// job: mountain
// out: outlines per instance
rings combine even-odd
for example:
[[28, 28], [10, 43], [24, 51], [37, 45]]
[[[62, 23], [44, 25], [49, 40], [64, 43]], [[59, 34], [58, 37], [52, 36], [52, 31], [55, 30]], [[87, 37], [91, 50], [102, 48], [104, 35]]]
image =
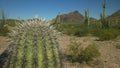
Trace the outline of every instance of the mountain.
[[111, 15], [107, 17], [109, 21], [116, 22], [116, 21], [120, 22], [120, 10], [117, 11]]
[[82, 14], [81, 15], [78, 11], [75, 11], [71, 12], [67, 14], [60, 15], [60, 20], [63, 22], [78, 22], [83, 21], [84, 18]]
[[[63, 14], [59, 15], [60, 22], [65, 23], [78, 23], [84, 21], [84, 16], [80, 13], [77, 11], [72, 11], [74, 12], [70, 12], [67, 14]], [[90, 18], [90, 21], [96, 21], [96, 19], [94, 18]], [[53, 20], [54, 22], [57, 18], [58, 20], [58, 16], [54, 19]]]

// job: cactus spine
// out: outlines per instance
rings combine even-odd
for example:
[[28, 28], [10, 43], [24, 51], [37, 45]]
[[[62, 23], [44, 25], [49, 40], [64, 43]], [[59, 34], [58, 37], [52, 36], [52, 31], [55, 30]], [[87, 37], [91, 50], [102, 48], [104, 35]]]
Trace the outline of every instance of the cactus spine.
[[9, 54], [7, 60], [4, 64], [3, 68], [61, 68], [61, 62], [59, 49], [57, 41], [57, 32], [51, 27], [47, 25], [41, 21], [42, 22], [37, 22], [33, 21], [35, 22], [25, 22], [20, 25], [22, 26], [20, 26], [16, 29], [12, 35], [13, 35], [11, 42], [7, 50], [8, 50]]

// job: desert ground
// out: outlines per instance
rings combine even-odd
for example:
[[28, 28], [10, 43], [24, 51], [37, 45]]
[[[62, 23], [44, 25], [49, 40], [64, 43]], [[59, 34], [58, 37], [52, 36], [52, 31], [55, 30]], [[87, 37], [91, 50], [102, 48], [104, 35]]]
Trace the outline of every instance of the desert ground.
[[91, 44], [95, 44], [97, 45], [99, 50], [101, 54], [100, 57], [96, 58], [93, 63], [92, 65], [88, 65], [85, 63], [79, 64], [81, 63], [71, 63], [65, 60], [63, 60], [64, 68], [120, 68], [120, 48], [115, 47], [118, 46], [120, 46], [120, 41], [119, 39], [107, 41], [99, 41], [95, 40], [98, 38], [89, 36], [87, 37], [76, 37], [72, 36], [62, 35], [62, 37], [60, 37], [60, 48], [63, 54], [64, 53], [65, 53], [67, 46], [68, 48], [70, 43], [71, 37], [72, 37], [76, 38], [81, 44], [84, 48], [85, 47]]
[[[62, 56], [63, 62], [63, 68], [120, 68], [120, 48], [115, 47], [120, 45], [120, 39], [118, 39], [107, 41], [99, 41], [95, 40], [98, 38], [89, 36], [85, 37], [78, 37], [71, 36], [65, 35], [61, 35], [59, 38], [59, 45]], [[100, 57], [99, 57], [94, 60], [92, 65], [88, 65], [85, 63], [72, 63], [66, 60], [64, 55], [66, 52], [66, 48], [69, 47], [70, 42], [71, 38], [72, 38], [75, 37], [73, 38], [77, 39], [78, 43], [79, 41], [83, 47], [85, 47], [91, 44], [95, 44], [97, 45], [99, 50], [101, 54]], [[9, 42], [8, 41], [8, 37], [0, 36], [0, 55], [7, 47]]]

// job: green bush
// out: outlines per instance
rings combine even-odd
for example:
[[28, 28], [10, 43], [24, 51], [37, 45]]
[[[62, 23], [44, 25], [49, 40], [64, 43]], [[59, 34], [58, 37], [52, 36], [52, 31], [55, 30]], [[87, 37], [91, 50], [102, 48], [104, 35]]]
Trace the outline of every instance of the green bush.
[[[57, 30], [65, 34], [70, 35], [81, 37], [81, 36], [85, 36], [90, 34], [94, 36], [96, 36], [100, 38], [99, 40], [106, 40], [115, 39], [119, 34], [120, 36], [120, 32], [119, 27], [114, 28], [116, 27], [105, 28], [107, 29], [101, 29], [99, 24], [93, 23], [91, 22], [90, 26], [87, 28], [86, 27], [82, 22], [80, 23], [61, 23], [59, 28], [56, 28]], [[117, 26], [119, 25], [114, 25]]]
[[95, 32], [95, 36], [99, 37], [99, 40], [107, 40], [114, 39], [119, 35], [119, 31], [115, 29], [101, 29]]
[[78, 59], [80, 52], [81, 54], [81, 50], [80, 45], [82, 44], [80, 44], [75, 41], [71, 42], [71, 43], [68, 48], [67, 50], [66, 48], [67, 54], [66, 52], [67, 59], [73, 62], [78, 62], [79, 60]]
[[79, 29], [67, 29], [63, 32], [68, 35], [78, 36], [82, 36], [83, 34], [83, 32]]
[[82, 50], [79, 58], [80, 62], [84, 62], [83, 61], [87, 62], [93, 60], [93, 58], [95, 58], [99, 56], [100, 56], [100, 54], [96, 46], [94, 45], [90, 45], [87, 47], [83, 50]]
[[10, 32], [10, 31], [6, 25], [5, 28], [4, 26], [1, 30], [0, 28], [0, 35], [5, 36]]
[[6, 24], [12, 27], [15, 27], [16, 26], [16, 22], [19, 23], [19, 21], [17, 20], [8, 19], [7, 21], [6, 19]]
[[61, 26], [58, 28], [56, 28], [57, 30], [65, 34], [70, 35], [81, 37], [81, 36], [85, 36], [87, 33], [85, 31], [83, 24], [79, 23], [61, 23]]
[[94, 60], [92, 59], [97, 57], [100, 56], [100, 54], [96, 46], [94, 45], [90, 45], [83, 49], [81, 46], [81, 44], [76, 42], [77, 41], [75, 41], [71, 42], [71, 44], [69, 46], [67, 54], [66, 52], [67, 59], [73, 62], [81, 62], [79, 63], [86, 62]]
[[[0, 19], [0, 35], [5, 36], [10, 32], [10, 29], [7, 28], [10, 26], [10, 27], [15, 27], [16, 26], [16, 22], [19, 23], [19, 21], [18, 20], [6, 19], [4, 21], [3, 19]], [[15, 21], [16, 21], [16, 22]]]

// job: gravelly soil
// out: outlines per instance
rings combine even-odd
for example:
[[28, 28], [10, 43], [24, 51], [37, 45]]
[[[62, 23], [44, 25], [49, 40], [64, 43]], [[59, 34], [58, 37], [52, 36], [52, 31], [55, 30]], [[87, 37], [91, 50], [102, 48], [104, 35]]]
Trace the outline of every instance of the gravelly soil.
[[[119, 45], [120, 47], [120, 40], [103, 41], [96, 41], [97, 38], [96, 37], [92, 37], [88, 36], [89, 37], [73, 37], [77, 39], [77, 41], [79, 41], [83, 47], [85, 47], [91, 44], [95, 44], [97, 45], [99, 50], [101, 54], [101, 56], [99, 58], [95, 59], [95, 60], [92, 66], [90, 66], [84, 63], [81, 64], [77, 63], [77, 64], [75, 63], [73, 64], [65, 60], [63, 62], [65, 68], [120, 68], [120, 49], [116, 48], [116, 45]], [[65, 53], [67, 47], [69, 47], [70, 42], [72, 35], [71, 37], [69, 36], [63, 35], [60, 39], [60, 40], [59, 44], [60, 42], [60, 47], [62, 51], [62, 53]]]
[[8, 38], [3, 36], [0, 36], [0, 54], [7, 48], [8, 42]]

